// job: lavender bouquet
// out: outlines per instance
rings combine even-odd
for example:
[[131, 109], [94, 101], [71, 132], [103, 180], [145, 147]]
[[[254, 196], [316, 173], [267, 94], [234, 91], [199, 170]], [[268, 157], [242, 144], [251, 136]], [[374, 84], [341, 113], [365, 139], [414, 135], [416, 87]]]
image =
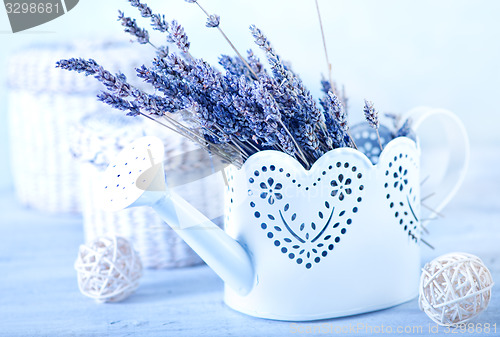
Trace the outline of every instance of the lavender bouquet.
[[[262, 31], [253, 25], [249, 27], [256, 43], [265, 53], [269, 67], [269, 71], [251, 49], [245, 57], [240, 54], [220, 27], [220, 16], [208, 13], [196, 0], [185, 0], [198, 6], [207, 16], [206, 27], [217, 29], [235, 51], [236, 56], [221, 55], [219, 61], [222, 71], [190, 53], [190, 43], [183, 27], [176, 21], [167, 22], [164, 15], [154, 13], [148, 5], [137, 0], [128, 0], [131, 6], [139, 10], [141, 16], [150, 20], [152, 29], [167, 35], [168, 46], [155, 46], [150, 40], [149, 32], [137, 25], [136, 21], [119, 11], [118, 19], [126, 32], [130, 34], [141, 44], [147, 44], [156, 49], [156, 56], [149, 66], [144, 65], [136, 69], [137, 76], [152, 86], [154, 93], [143, 91], [131, 85], [122, 73], [113, 75], [95, 61], [73, 58], [57, 62], [57, 67], [93, 76], [106, 87], [97, 97], [101, 101], [132, 116], [142, 116], [151, 119], [199, 144], [202, 148], [226, 162], [240, 167], [247, 158], [256, 152], [270, 149], [284, 152], [292, 156], [308, 169], [320, 157], [329, 150], [342, 147], [357, 147], [350, 134], [347, 116], [347, 100], [344, 93], [340, 94], [332, 78], [318, 4], [316, 3], [327, 63], [329, 79], [321, 81], [324, 96], [317, 101], [303, 83], [298, 75], [283, 61]], [[368, 123], [378, 132], [379, 118], [372, 102], [366, 101], [364, 111]], [[408, 132], [410, 121], [406, 121], [402, 128], [395, 130], [394, 136], [405, 136]]]

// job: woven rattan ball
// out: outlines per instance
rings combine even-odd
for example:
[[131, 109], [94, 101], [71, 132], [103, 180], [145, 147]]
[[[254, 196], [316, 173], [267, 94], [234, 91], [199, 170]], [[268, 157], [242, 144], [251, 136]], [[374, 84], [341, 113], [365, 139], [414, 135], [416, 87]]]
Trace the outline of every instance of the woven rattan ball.
[[464, 253], [451, 253], [439, 257], [428, 263], [423, 268], [420, 282], [419, 297], [419, 306], [434, 322], [446, 326], [455, 326], [469, 321], [486, 309], [490, 300], [493, 283], [491, 273], [478, 257]]
[[142, 265], [139, 257], [129, 242], [125, 238], [113, 236], [115, 237], [100, 237], [86, 245], [81, 245], [75, 265], [77, 272], [79, 289], [84, 295], [94, 299], [99, 302], [115, 302], [120, 301], [126, 298], [137, 289], [142, 272]]

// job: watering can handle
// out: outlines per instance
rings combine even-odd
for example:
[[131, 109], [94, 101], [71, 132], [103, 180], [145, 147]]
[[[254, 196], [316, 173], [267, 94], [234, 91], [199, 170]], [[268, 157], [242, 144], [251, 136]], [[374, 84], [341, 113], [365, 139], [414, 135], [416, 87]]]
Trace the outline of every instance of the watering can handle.
[[[438, 123], [446, 138], [447, 143], [448, 159], [444, 173], [440, 179], [431, 179], [433, 172], [421, 172], [421, 179], [429, 178], [429, 182], [423, 182], [421, 188], [421, 198], [429, 198], [422, 202], [422, 219], [428, 219], [423, 221], [424, 226], [427, 221], [437, 217], [444, 206], [448, 203], [458, 190], [464, 179], [468, 165], [469, 159], [469, 140], [464, 126], [458, 117], [450, 111], [443, 109], [436, 109], [424, 107], [420, 107], [412, 110], [405, 116], [411, 118], [412, 122], [412, 128], [418, 136], [419, 130], [423, 124], [431, 122]], [[422, 148], [422, 155], [425, 159], [426, 148]], [[424, 135], [427, 138], [431, 135]]]

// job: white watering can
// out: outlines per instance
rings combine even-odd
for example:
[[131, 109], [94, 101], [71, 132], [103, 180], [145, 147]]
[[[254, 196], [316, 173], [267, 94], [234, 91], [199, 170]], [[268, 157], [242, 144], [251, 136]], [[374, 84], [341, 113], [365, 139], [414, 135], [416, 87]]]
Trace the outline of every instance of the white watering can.
[[307, 171], [292, 157], [278, 151], [262, 151], [250, 157], [240, 169], [233, 167], [227, 168], [228, 184], [226, 203], [225, 231], [221, 229], [187, 202], [167, 188], [163, 166], [164, 147], [159, 139], [152, 137], [139, 138], [123, 151], [104, 173], [101, 202], [104, 209], [111, 210], [150, 205], [225, 282], [225, 302], [234, 309], [253, 316], [274, 319], [299, 321], [321, 319], [361, 313], [386, 308], [407, 301], [417, 296], [420, 266], [419, 246], [423, 223], [435, 216], [457, 190], [464, 176], [468, 158], [468, 141], [462, 123], [448, 111], [422, 108], [411, 112], [416, 132], [424, 120], [430, 117], [440, 123], [449, 141], [449, 160], [439, 185], [432, 186], [434, 195], [428, 200], [434, 209], [423, 219], [420, 210], [420, 150], [418, 142], [404, 136], [390, 141], [389, 131], [380, 128], [384, 149], [381, 154], [373, 130], [355, 127], [351, 131], [361, 151], [350, 148], [335, 149], [325, 154]]

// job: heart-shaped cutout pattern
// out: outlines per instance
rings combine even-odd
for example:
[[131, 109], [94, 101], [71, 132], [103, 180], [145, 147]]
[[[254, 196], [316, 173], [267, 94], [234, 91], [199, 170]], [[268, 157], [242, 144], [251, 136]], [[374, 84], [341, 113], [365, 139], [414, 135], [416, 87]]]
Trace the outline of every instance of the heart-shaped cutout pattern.
[[[257, 230], [268, 244], [274, 246], [285, 258], [309, 269], [335, 253], [337, 247], [347, 244], [356, 245], [359, 238], [349, 236], [352, 226], [369, 223], [374, 226], [394, 226], [407, 233], [409, 239], [407, 244], [418, 244], [420, 240], [419, 150], [414, 141], [408, 138], [400, 137], [387, 143], [376, 166], [361, 152], [350, 148], [336, 149], [327, 153], [317, 160], [310, 170], [305, 170], [297, 161], [283, 153], [275, 151], [263, 151], [249, 158], [240, 170], [230, 170], [228, 175], [229, 187], [228, 220], [229, 228], [235, 229], [249, 218], [248, 225], [259, 226]], [[231, 216], [232, 212], [237, 212], [237, 223], [232, 223]]]
[[249, 203], [251, 208], [255, 210], [252, 215], [259, 222], [262, 230], [270, 241], [288, 258], [309, 269], [315, 264], [319, 263], [339, 245], [355, 221], [356, 215], [363, 199], [364, 190], [363, 179], [364, 174], [360, 168], [345, 161], [338, 161], [334, 164], [323, 166], [319, 163], [309, 171], [295, 169], [293, 174], [275, 165], [265, 165], [254, 171], [252, 176], [248, 178], [249, 186]]
[[385, 169], [384, 176], [384, 188], [385, 198], [390, 209], [397, 223], [408, 235], [410, 239], [416, 243], [420, 240], [421, 233], [420, 220], [419, 218], [421, 205], [419, 193], [419, 185], [412, 181], [412, 174], [418, 171], [418, 165], [411, 154], [402, 151], [395, 155], [384, 163], [381, 169]]

